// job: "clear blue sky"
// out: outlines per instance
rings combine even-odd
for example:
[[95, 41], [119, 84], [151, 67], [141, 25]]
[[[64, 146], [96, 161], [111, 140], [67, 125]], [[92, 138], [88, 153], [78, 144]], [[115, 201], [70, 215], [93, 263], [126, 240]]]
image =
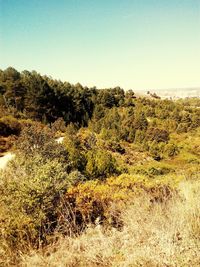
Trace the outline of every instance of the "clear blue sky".
[[79, 82], [84, 85], [102, 87], [120, 86], [126, 89], [130, 88], [135, 89], [191, 87], [200, 86], [200, 0], [0, 0], [0, 68], [4, 69], [11, 65], [19, 70], [35, 70], [43, 74], [51, 75], [52, 77], [74, 83]]

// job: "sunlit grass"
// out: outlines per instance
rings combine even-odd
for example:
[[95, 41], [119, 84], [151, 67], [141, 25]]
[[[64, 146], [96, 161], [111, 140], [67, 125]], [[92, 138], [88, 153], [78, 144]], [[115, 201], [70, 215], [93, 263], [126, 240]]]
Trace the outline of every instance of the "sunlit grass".
[[167, 203], [151, 203], [149, 198], [146, 194], [136, 199], [133, 204], [124, 211], [121, 216], [124, 224], [123, 229], [119, 230], [113, 228], [105, 230], [97, 221], [96, 226], [88, 226], [87, 230], [80, 236], [75, 238], [69, 237], [59, 239], [59, 241], [42, 251], [33, 251], [28, 255], [22, 255], [22, 266], [30, 267], [57, 266], [140, 266], [168, 266], [172, 267], [179, 266], [199, 266], [200, 258], [200, 254], [199, 250], [200, 246], [200, 197], [199, 193], [200, 187], [200, 182], [194, 181], [182, 181], [179, 186], [179, 195], [174, 195], [172, 199]]

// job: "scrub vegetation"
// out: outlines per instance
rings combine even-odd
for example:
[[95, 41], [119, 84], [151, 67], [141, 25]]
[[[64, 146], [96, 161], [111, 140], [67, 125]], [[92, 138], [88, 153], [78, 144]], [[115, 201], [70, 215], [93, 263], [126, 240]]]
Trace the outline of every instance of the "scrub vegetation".
[[[196, 98], [180, 99], [176, 101], [160, 99], [157, 95], [150, 93], [145, 97], [135, 95], [133, 90], [124, 91], [121, 87], [102, 89], [84, 87], [80, 84], [73, 85], [69, 83], [58, 81], [35, 72], [24, 71], [20, 73], [11, 67], [0, 72], [0, 152], [2, 156], [9, 152], [15, 155], [0, 173], [0, 266], [137, 266], [200, 266], [200, 201], [199, 197], [200, 183], [200, 99]], [[56, 142], [59, 137], [63, 137], [61, 142]]]

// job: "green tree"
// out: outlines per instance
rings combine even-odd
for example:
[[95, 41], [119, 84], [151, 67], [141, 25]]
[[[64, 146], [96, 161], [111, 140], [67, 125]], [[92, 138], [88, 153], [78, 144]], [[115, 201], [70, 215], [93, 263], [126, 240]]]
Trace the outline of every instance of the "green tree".
[[12, 106], [18, 111], [22, 111], [24, 107], [24, 98], [26, 91], [21, 81], [21, 76], [19, 72], [13, 68], [11, 67], [9, 67], [3, 72], [2, 76], [3, 76], [1, 80], [0, 78], [0, 87], [3, 88], [2, 90], [4, 97], [4, 102], [5, 100], [7, 106]]
[[137, 113], [136, 111], [134, 122], [134, 126], [136, 130], [146, 130], [148, 126], [148, 122], [145, 116], [144, 112], [142, 112], [138, 111]]
[[62, 144], [58, 144], [55, 139], [53, 132], [46, 126], [45, 126], [40, 123], [33, 123], [30, 125], [28, 125], [23, 128], [19, 137], [15, 145], [16, 153], [20, 152], [20, 156], [22, 154], [26, 157], [34, 157], [37, 155], [41, 155], [42, 159], [43, 157], [43, 162], [48, 159], [57, 159], [62, 162], [66, 163], [66, 167], [70, 165], [68, 158], [68, 153]]

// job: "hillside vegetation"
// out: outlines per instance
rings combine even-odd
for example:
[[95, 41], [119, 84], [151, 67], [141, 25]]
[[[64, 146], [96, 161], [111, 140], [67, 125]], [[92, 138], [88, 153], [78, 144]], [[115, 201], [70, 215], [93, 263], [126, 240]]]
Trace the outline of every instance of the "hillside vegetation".
[[[0, 173], [0, 266], [152, 266], [200, 266], [200, 201], [199, 197], [200, 181], [200, 99], [196, 98], [177, 100], [161, 100], [158, 95], [151, 94], [147, 97], [137, 97], [132, 90], [126, 91], [119, 87], [106, 89], [89, 88], [55, 80], [50, 77], [42, 76], [36, 72], [24, 71], [20, 73], [11, 67], [0, 72], [0, 153], [14, 152], [15, 156]], [[55, 141], [62, 136], [63, 142]]]

